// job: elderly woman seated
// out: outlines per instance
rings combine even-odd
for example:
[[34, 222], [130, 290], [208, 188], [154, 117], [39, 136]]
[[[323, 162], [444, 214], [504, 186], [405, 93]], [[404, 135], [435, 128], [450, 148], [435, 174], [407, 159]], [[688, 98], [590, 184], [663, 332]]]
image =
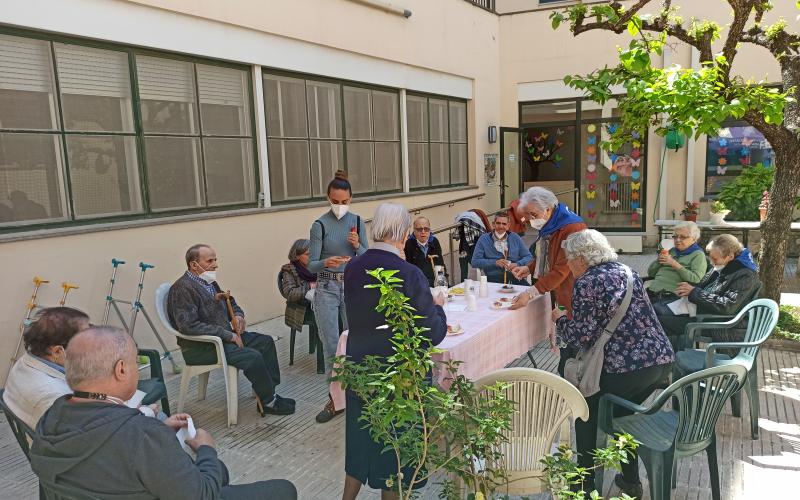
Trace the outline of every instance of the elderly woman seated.
[[[740, 243], [737, 238], [729, 234], [723, 234], [714, 238], [707, 246], [713, 270], [703, 277], [696, 286], [686, 282], [679, 283], [676, 289], [676, 294], [696, 307], [696, 314], [711, 314], [731, 316], [735, 315], [751, 300], [755, 297], [761, 285], [757, 272], [757, 267], [749, 250]], [[666, 302], [660, 302], [655, 305], [659, 320], [674, 344], [676, 339], [684, 334], [685, 325], [696, 320], [688, 314], [676, 315]], [[730, 337], [721, 332], [715, 340], [739, 340], [734, 337]]]
[[298, 239], [292, 245], [289, 251], [289, 263], [282, 266], [281, 271], [280, 289], [282, 296], [286, 299], [285, 324], [294, 330], [301, 331], [307, 319], [313, 319], [313, 313], [310, 307], [312, 295], [308, 292], [316, 289], [317, 276], [306, 268], [309, 261], [309, 251], [310, 241], [306, 239]]
[[[594, 464], [591, 452], [596, 446], [598, 405], [602, 394], [613, 394], [637, 403], [642, 403], [671, 371], [674, 355], [672, 348], [645, 293], [644, 286], [636, 273], [632, 271], [633, 287], [629, 305], [617, 327], [605, 345], [602, 371], [599, 381], [600, 391], [587, 398], [590, 416], [587, 422], [575, 421], [578, 464], [583, 467], [590, 467]], [[621, 306], [628, 286], [626, 267], [617, 262], [617, 255], [602, 234], [594, 230], [584, 230], [568, 235], [563, 244], [567, 264], [575, 279], [572, 300], [572, 319], [567, 317], [565, 312], [555, 308], [552, 313], [558, 340], [576, 349], [588, 348], [596, 342]], [[623, 474], [614, 480], [622, 490], [632, 496], [641, 497], [641, 484], [638, 477], [638, 459], [634, 458], [622, 466]], [[595, 488], [591, 475], [583, 491], [591, 491]]]
[[678, 297], [675, 292], [679, 283], [684, 282], [692, 284], [698, 283], [706, 273], [707, 265], [705, 254], [697, 242], [700, 236], [700, 230], [694, 222], [685, 221], [676, 225], [673, 229], [674, 247], [668, 251], [662, 249], [657, 259], [648, 268], [648, 274], [653, 280], [649, 282], [647, 291], [652, 301], [671, 300], [676, 300]]

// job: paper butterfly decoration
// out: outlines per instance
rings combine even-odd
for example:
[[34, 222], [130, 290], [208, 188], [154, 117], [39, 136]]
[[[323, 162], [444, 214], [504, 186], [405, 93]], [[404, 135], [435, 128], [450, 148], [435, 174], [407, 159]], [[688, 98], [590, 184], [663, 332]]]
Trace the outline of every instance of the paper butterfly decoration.
[[596, 165], [593, 163], [591, 163], [587, 165], [587, 171], [590, 172], [595, 172], [596, 168]]
[[588, 211], [587, 213], [587, 217], [590, 218], [595, 218], [597, 214], [595, 211]]
[[641, 144], [641, 142], [637, 140], [635, 140], [631, 143], [633, 148], [640, 148]]
[[549, 137], [549, 133], [541, 132], [539, 138], [542, 140], [547, 139]]
[[592, 133], [596, 131], [596, 126], [593, 124], [591, 124], [587, 126], [587, 131], [590, 133]]
[[596, 187], [595, 184], [589, 184], [587, 187], [588, 190], [593, 191], [597, 188]]
[[728, 148], [726, 147], [721, 147], [716, 150], [717, 155], [722, 156], [724, 156], [728, 154]]
[[609, 177], [609, 179], [613, 182], [617, 181], [618, 176], [617, 175], [612, 173]]
[[631, 137], [635, 139], [636, 139], [640, 138], [640, 134], [638, 132], [634, 131], [632, 132], [631, 133]]
[[556, 149], [562, 147], [564, 143], [559, 139], [558, 138], [555, 142]]
[[618, 157], [618, 155], [614, 153], [611, 153], [609, 157], [612, 163], [616, 161]]
[[609, 206], [612, 208], [618, 208], [620, 205], [620, 200], [610, 200], [609, 202]]
[[590, 162], [595, 162], [597, 158], [597, 156], [595, 155], [588, 155], [587, 157], [587, 161]]
[[743, 138], [741, 142], [742, 146], [743, 146], [747, 147], [751, 145], [753, 141], [753, 139], [749, 138]]
[[541, 156], [539, 155], [534, 155], [533, 158], [534, 161], [537, 162], [541, 160]]
[[586, 194], [587, 199], [595, 199], [596, 193], [596, 191], [587, 191]]
[[594, 210], [595, 208], [595, 202], [591, 201], [586, 203], [586, 208], [589, 210]]
[[597, 136], [593, 135], [587, 138], [587, 143], [590, 145], [595, 145], [597, 141]]
[[631, 182], [630, 184], [631, 190], [639, 190], [640, 188], [640, 182]]
[[566, 132], [562, 129], [559, 128], [556, 130], [556, 134], [558, 135], [562, 135]]
[[631, 157], [635, 159], [639, 158], [641, 154], [641, 153], [639, 149], [633, 149], [630, 154]]
[[727, 167], [717, 166], [716, 171], [718, 175], [725, 175], [727, 170]]
[[637, 212], [633, 212], [631, 215], [631, 220], [634, 221], [638, 221], [639, 217], [639, 214]]
[[720, 138], [718, 141], [718, 143], [720, 147], [724, 147], [727, 146], [727, 140], [723, 138]]
[[641, 176], [640, 172], [638, 170], [634, 170], [631, 175], [631, 178], [635, 180], [638, 180]]
[[642, 159], [632, 159], [630, 162], [632, 168], [637, 169], [635, 168], [639, 168], [641, 160]]
[[609, 184], [608, 189], [611, 190], [617, 190], [618, 188], [617, 183], [615, 182], [613, 182]]
[[638, 209], [640, 206], [639, 202], [637, 201], [632, 201], [631, 204], [631, 209]]
[[595, 154], [596, 152], [596, 146], [588, 146], [586, 149], [587, 153], [591, 154]]
[[607, 129], [610, 134], [614, 134], [619, 128], [619, 125], [614, 123], [615, 124], [609, 124], [607, 127]]
[[[745, 157], [741, 157], [739, 161], [741, 165], [750, 165], [751, 163], [751, 157], [749, 156], [743, 156]], [[767, 166], [769, 165], [764, 165]]]
[[611, 190], [610, 192], [609, 190], [609, 199], [612, 200], [618, 200], [618, 196], [617, 191], [615, 191]]
[[720, 157], [718, 160], [718, 164], [721, 165], [726, 165], [728, 161], [726, 157]]
[[640, 196], [638, 191], [634, 191], [636, 192], [632, 192], [630, 198], [631, 196], [631, 200], [639, 200], [639, 198]]
[[740, 149], [739, 154], [742, 156], [748, 156], [750, 153], [750, 148], [748, 147], [744, 147]]
[[586, 174], [586, 179], [589, 180], [595, 180], [597, 177], [597, 173], [592, 172]]

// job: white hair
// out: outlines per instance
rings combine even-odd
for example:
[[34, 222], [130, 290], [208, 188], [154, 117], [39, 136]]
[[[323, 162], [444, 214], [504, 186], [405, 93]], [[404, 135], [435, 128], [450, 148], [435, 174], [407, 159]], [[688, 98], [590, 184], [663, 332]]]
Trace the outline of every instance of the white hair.
[[603, 234], [593, 229], [586, 229], [569, 235], [563, 242], [562, 246], [568, 259], [582, 258], [586, 263], [590, 267], [607, 262], [615, 262], [618, 256]]
[[712, 239], [708, 244], [706, 248], [709, 252], [713, 249], [715, 249], [724, 257], [733, 256], [737, 256], [744, 248], [742, 244], [735, 236], [728, 234], [721, 234]]
[[673, 226], [673, 234], [676, 230], [683, 229], [688, 230], [690, 237], [695, 240], [699, 239], [701, 235], [701, 231], [695, 222], [689, 221], [682, 221]]
[[379, 205], [374, 214], [371, 226], [371, 236], [374, 242], [382, 242], [386, 241], [401, 242], [405, 241], [412, 225], [412, 220], [407, 208], [400, 204], [387, 202]]
[[[78, 390], [86, 383], [109, 379], [113, 376], [116, 363], [120, 360], [127, 360], [136, 349], [135, 344], [129, 334], [120, 328], [104, 326], [96, 326], [79, 333], [71, 340], [66, 352], [65, 364], [66, 382], [71, 389]], [[87, 349], [82, 346], [76, 347], [83, 343], [80, 339], [91, 336], [91, 349]]]
[[557, 198], [553, 192], [543, 187], [534, 186], [530, 188], [520, 196], [520, 207], [525, 207], [529, 205], [533, 205], [540, 210], [544, 210], [555, 207], [559, 203]]

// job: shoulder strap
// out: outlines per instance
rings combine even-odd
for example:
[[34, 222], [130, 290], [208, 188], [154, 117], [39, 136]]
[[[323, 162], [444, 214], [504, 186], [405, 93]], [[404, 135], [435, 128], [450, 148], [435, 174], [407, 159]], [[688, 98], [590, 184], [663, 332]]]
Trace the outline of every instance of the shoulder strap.
[[356, 225], [357, 231], [360, 231], [361, 220], [360, 215], [356, 215], [357, 219], [357, 223]]
[[316, 222], [314, 223], [319, 223], [321, 228], [321, 240], [324, 240], [325, 236], [325, 227], [321, 220], [319, 219], [318, 219], [314, 221]]
[[604, 332], [610, 335], [615, 332], [619, 324], [622, 320], [627, 312], [631, 301], [634, 283], [631, 269], [626, 265], [622, 264], [626, 273], [627, 281], [625, 294], [621, 303], [615, 314], [604, 329]]

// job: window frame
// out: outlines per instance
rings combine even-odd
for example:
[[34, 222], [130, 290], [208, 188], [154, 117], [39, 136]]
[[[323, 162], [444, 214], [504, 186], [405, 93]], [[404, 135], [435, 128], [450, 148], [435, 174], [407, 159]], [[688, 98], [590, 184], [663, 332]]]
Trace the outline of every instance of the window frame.
[[[210, 213], [243, 208], [253, 208], [258, 206], [261, 187], [260, 158], [258, 152], [258, 141], [252, 68], [248, 65], [222, 60], [138, 47], [111, 42], [2, 26], [0, 34], [43, 41], [49, 44], [50, 59], [54, 85], [53, 90], [57, 116], [57, 130], [2, 129], [2, 133], [29, 133], [57, 135], [60, 148], [58, 153], [61, 157], [63, 171], [64, 207], [67, 211], [61, 220], [49, 222], [0, 226], [0, 234], [46, 229], [103, 224], [133, 220], [150, 219], [200, 213]], [[203, 133], [200, 115], [200, 97], [197, 88], [197, 75], [196, 64], [223, 67], [243, 71], [247, 76], [245, 97], [249, 107], [249, 126], [250, 136], [242, 136], [237, 138], [251, 140], [254, 200], [250, 201], [209, 206], [206, 195], [203, 206], [153, 211], [149, 200], [147, 163], [144, 141], [145, 136], [141, 115], [141, 104], [136, 59], [137, 55], [188, 62], [192, 63], [198, 116], [198, 137], [200, 145], [204, 191], [208, 191], [205, 180], [206, 173], [202, 147], [203, 138], [233, 138], [234, 136]], [[84, 131], [65, 131], [61, 91], [54, 43], [125, 53], [127, 58], [133, 122], [133, 132]], [[97, 136], [134, 137], [141, 204], [141, 211], [133, 213], [75, 218], [72, 185], [67, 145], [67, 136]], [[167, 136], [188, 137], [184, 135], [160, 134]]]

